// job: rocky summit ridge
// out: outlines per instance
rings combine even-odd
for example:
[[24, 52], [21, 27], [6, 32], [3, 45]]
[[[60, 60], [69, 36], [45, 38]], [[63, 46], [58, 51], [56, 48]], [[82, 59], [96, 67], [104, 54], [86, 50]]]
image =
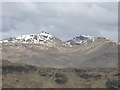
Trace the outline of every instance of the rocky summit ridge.
[[[62, 40], [59, 39], [54, 37], [50, 34], [44, 31], [43, 31], [39, 34], [33, 34], [23, 35], [16, 37], [12, 37], [5, 39], [1, 41], [0, 42], [0, 43], [15, 44], [13, 43], [17, 44], [15, 43], [31, 44], [42, 44], [49, 43], [53, 43], [53, 40], [56, 39], [60, 41]], [[75, 37], [72, 39], [65, 42], [64, 41], [64, 45], [86, 45], [91, 43], [95, 41], [95, 39], [99, 38], [103, 38], [104, 37], [96, 37], [88, 35], [81, 35], [76, 37]], [[109, 39], [105, 38], [104, 39], [108, 40]]]
[[39, 34], [35, 34], [23, 35], [17, 37], [13, 37], [6, 39], [1, 42], [6, 43], [21, 43], [32, 44], [30, 43], [39, 44], [45, 44], [43, 43], [48, 42], [53, 38], [52, 35], [49, 34], [49, 33], [42, 31], [43, 32]]

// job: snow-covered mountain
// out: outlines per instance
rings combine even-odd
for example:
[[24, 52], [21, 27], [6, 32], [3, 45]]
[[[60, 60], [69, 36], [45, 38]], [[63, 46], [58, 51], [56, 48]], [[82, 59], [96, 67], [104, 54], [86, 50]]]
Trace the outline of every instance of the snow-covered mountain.
[[95, 38], [94, 36], [86, 35], [81, 35], [79, 36], [74, 38], [68, 41], [67, 40], [67, 44], [74, 45], [84, 45], [94, 42]]
[[[104, 40], [108, 40], [107, 38], [101, 37], [96, 37], [88, 35], [81, 35], [74, 38], [65, 42], [63, 42], [59, 39], [54, 37], [50, 34], [44, 31], [43, 30], [40, 34], [36, 34], [22, 35], [21, 36], [8, 38], [1, 41], [0, 42], [0, 43], [11, 44], [40, 44], [44, 45], [45, 44], [49, 46], [53, 45], [52, 46], [56, 44], [56, 43], [60, 45], [60, 44], [65, 46], [69, 46], [71, 47], [73, 45], [85, 45], [90, 44], [97, 41], [98, 42], [101, 40], [106, 39]], [[117, 44], [119, 45], [117, 41], [116, 44]]]
[[72, 39], [77, 40], [83, 40], [94, 39], [94, 36], [86, 35], [81, 35]]
[[15, 38], [16, 37], [9, 38], [2, 41], [4, 43], [20, 43], [33, 44], [42, 44], [46, 43], [51, 42], [52, 38], [53, 39], [52, 35], [51, 35], [48, 33], [43, 31], [39, 34], [36, 34], [24, 35], [19, 36]]

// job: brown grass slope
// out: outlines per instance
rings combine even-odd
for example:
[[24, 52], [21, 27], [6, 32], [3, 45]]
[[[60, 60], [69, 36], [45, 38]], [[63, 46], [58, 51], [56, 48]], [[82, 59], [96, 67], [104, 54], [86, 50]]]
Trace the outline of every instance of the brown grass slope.
[[59, 69], [53, 68], [35, 67], [37, 66], [28, 65], [20, 63], [12, 63], [4, 59], [2, 69], [3, 70], [2, 75], [2, 81], [3, 85], [2, 88], [116, 88], [120, 87], [118, 83], [118, 75], [117, 69], [111, 68], [65, 68]]
[[103, 39], [95, 39], [95, 42], [92, 43], [87, 45], [75, 45], [71, 47], [69, 46], [65, 46], [61, 44], [63, 44], [60, 40], [58, 43], [57, 40], [54, 42], [57, 42], [56, 44], [51, 47], [50, 47], [47, 45], [28, 45], [24, 44], [20, 45], [7, 45], [3, 44], [2, 49], [2, 60], [8, 60], [12, 62], [18, 62], [33, 65], [43, 67], [53, 67], [57, 68], [74, 67], [118, 67], [118, 46], [113, 42], [109, 40]]

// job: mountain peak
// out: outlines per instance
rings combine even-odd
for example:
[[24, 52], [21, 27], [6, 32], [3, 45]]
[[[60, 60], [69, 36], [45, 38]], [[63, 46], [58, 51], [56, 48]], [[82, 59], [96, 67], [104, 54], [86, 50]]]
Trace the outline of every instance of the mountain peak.
[[13, 38], [14, 37], [3, 40], [3, 43], [9, 43], [7, 42], [14, 43], [22, 43], [33, 44], [31, 43], [38, 44], [42, 44], [47, 42], [51, 42], [49, 41], [53, 38], [52, 35], [51, 35], [48, 33], [44, 31], [43, 31], [39, 34], [35, 34], [23, 35]]
[[90, 39], [94, 39], [94, 36], [86, 35], [81, 35], [72, 39], [75, 40], [85, 40]]
[[86, 45], [90, 43], [94, 42], [95, 38], [94, 36], [86, 35], [82, 35], [78, 36], [68, 41], [67, 40], [67, 44], [72, 45]]
[[39, 34], [46, 37], [53, 38], [51, 37], [53, 36], [48, 33], [44, 31], [43, 31]]
[[[52, 37], [52, 35], [44, 31], [40, 32], [42, 33], [37, 34], [33, 34], [23, 35], [16, 37], [12, 37], [5, 39], [1, 41], [0, 42], [0, 43], [11, 44], [15, 44], [13, 43], [18, 44], [20, 43], [21, 45], [21, 43], [28, 44], [43, 44], [50, 45], [51, 44], [52, 45], [57, 42], [59, 41], [59, 40], [54, 37]], [[107, 40], [108, 42], [109, 39], [102, 37], [97, 37], [91, 36], [87, 34], [85, 35], [80, 35], [68, 41], [64, 42], [61, 41], [59, 42], [66, 43], [64, 44], [67, 45], [85, 45], [90, 44], [96, 42], [98, 42], [102, 40]]]

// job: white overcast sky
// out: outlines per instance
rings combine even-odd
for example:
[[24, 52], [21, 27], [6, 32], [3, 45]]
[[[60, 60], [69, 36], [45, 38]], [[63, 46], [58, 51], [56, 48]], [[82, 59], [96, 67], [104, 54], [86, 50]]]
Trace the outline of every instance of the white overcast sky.
[[106, 37], [112, 40], [117, 40], [118, 38], [118, 3], [116, 2], [95, 2], [97, 3], [91, 2], [92, 3], [88, 2], [62, 2], [44, 2], [46, 3], [40, 2], [15, 2], [17, 3], [13, 2], [7, 3], [9, 2], [5, 3], [2, 3], [2, 15], [0, 12], [0, 14], [2, 17], [2, 26], [2, 30], [0, 33], [2, 33], [2, 36], [0, 36], [0, 39], [10, 37], [12, 37], [25, 34], [36, 34], [42, 32], [40, 31], [45, 31], [60, 39], [64, 40], [68, 40], [74, 37], [78, 36], [82, 34], [86, 34], [96, 36], [101, 36]]

